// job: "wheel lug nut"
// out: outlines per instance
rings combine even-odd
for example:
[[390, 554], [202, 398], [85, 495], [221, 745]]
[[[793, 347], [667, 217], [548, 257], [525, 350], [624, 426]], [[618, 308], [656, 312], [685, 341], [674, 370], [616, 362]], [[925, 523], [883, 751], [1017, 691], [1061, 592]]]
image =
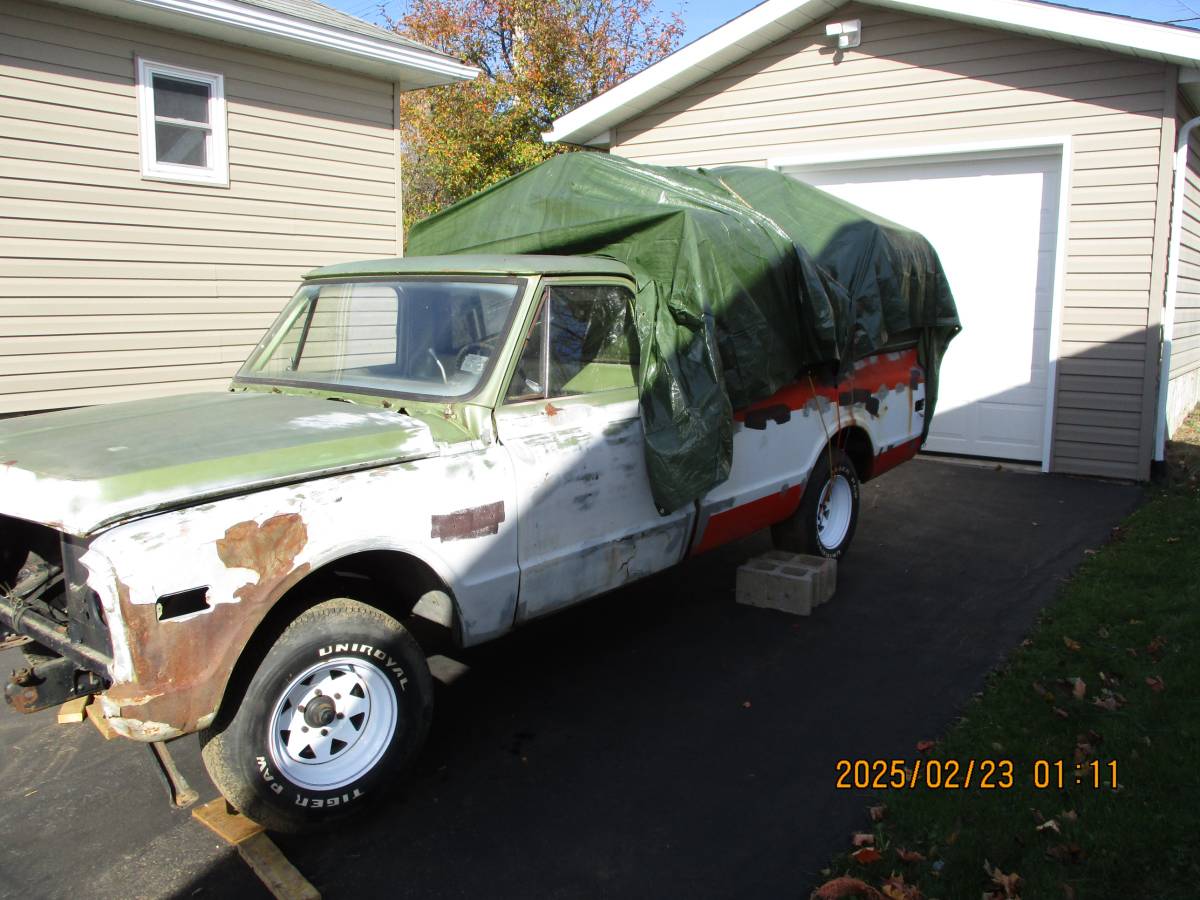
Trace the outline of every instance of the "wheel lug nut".
[[335, 694], [334, 697], [335, 700], [339, 700], [341, 699], [341, 695], [339, 694]]
[[345, 718], [345, 714], [340, 712], [336, 714], [336, 718], [340, 720]]
[[298, 711], [302, 714], [305, 712], [305, 706], [302, 705], [297, 707]]
[[329, 732], [328, 729], [322, 729], [321, 731], [321, 735], [324, 736], [328, 736]]
[[302, 726], [301, 731], [307, 733], [309, 730], [308, 726]]
[[322, 690], [318, 689], [314, 691], [315, 695], [316, 696], [322, 696]]

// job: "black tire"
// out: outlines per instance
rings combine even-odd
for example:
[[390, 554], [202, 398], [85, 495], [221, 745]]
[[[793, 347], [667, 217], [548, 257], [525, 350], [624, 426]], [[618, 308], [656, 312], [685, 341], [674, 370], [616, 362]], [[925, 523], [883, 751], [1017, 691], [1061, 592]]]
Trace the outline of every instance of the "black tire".
[[[830, 448], [823, 451], [815, 464], [806, 484], [800, 505], [792, 516], [772, 527], [772, 539], [777, 548], [791, 552], [815, 555], [838, 559], [848, 550], [854, 536], [859, 513], [859, 480], [854, 465], [843, 450]], [[827, 545], [819, 521], [828, 522], [829, 505], [826, 501], [831, 482], [841, 478], [849, 490], [849, 520], [841, 537]]]
[[[341, 598], [321, 602], [302, 613], [288, 626], [266, 654], [241, 696], [227, 697], [217, 721], [200, 735], [203, 758], [213, 782], [237, 810], [270, 830], [294, 833], [314, 830], [361, 813], [380, 801], [420, 752], [432, 719], [433, 684], [423, 652], [402, 624], [381, 611], [354, 600]], [[292, 738], [295, 722], [304, 734]]]

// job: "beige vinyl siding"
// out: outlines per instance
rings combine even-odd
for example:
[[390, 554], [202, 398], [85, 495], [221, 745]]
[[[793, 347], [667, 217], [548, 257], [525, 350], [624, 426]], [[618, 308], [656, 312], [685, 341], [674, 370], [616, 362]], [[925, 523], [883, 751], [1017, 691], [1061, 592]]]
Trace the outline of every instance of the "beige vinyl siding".
[[[222, 388], [310, 268], [338, 261], [396, 254], [399, 243], [394, 85], [271, 55], [27, 0], [9, 0], [0, 11], [0, 414]], [[229, 188], [146, 180], [140, 174], [135, 68], [138, 57], [224, 76], [229, 142]]]
[[[1072, 150], [1059, 367], [1051, 465], [1054, 470], [1144, 479], [1149, 463], [1158, 320], [1167, 243], [1156, 223], [1162, 216], [1163, 169], [1164, 111], [1173, 72], [1164, 65], [1042, 39], [853, 3], [618, 126], [612, 152], [641, 161], [677, 165], [766, 164], [793, 156], [886, 153], [903, 148], [1070, 137]], [[862, 19], [861, 47], [834, 54], [824, 32], [827, 21]]]

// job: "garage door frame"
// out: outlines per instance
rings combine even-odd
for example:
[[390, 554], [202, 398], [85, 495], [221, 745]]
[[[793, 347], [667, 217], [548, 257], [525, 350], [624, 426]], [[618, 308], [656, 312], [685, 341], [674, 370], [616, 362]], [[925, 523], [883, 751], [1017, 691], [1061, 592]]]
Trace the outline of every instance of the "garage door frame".
[[1058, 214], [1052, 290], [1043, 443], [1042, 472], [1050, 471], [1054, 448], [1054, 430], [1062, 313], [1065, 291], [1065, 276], [1070, 207], [1072, 141], [1070, 135], [1043, 138], [897, 147], [848, 152], [823, 151], [767, 159], [767, 168], [790, 173], [805, 169], [826, 169], [843, 165], [867, 168], [885, 167], [890, 163], [916, 164], [1031, 155], [1059, 155], [1059, 181]]

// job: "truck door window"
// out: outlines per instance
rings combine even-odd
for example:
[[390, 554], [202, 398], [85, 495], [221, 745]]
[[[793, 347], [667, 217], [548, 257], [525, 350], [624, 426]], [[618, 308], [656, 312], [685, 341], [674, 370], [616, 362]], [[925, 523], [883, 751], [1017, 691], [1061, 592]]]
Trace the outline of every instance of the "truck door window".
[[[507, 396], [509, 400], [568, 396], [631, 387], [636, 384], [637, 341], [632, 318], [632, 293], [626, 288], [614, 285], [558, 285], [548, 288], [523, 350]], [[549, 320], [548, 338], [544, 329], [547, 316]]]

